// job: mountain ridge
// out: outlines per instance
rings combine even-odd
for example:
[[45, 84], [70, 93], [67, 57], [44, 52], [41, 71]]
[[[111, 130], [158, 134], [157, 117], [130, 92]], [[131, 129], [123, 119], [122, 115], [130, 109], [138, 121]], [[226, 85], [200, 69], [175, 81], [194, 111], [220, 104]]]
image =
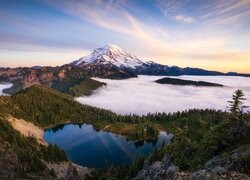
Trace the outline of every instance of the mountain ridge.
[[106, 67], [113, 67], [134, 74], [135, 76], [140, 75], [165, 75], [169, 76], [190, 75], [215, 75], [238, 76], [243, 76], [250, 77], [250, 74], [243, 74], [232, 72], [225, 73], [217, 71], [206, 70], [199, 68], [193, 68], [189, 67], [183, 68], [176, 66], [170, 66], [157, 63], [153, 61], [146, 61], [142, 60], [136, 56], [129, 53], [123, 50], [115, 44], [108, 44], [104, 46], [96, 49], [89, 55], [85, 56], [68, 64], [79, 67], [93, 68], [101, 66]]
[[[108, 44], [101, 48], [97, 48], [90, 54], [68, 64], [56, 67], [44, 66], [9, 68], [0, 68], [0, 83], [5, 82], [9, 82], [14, 85], [10, 88], [2, 91], [7, 94], [13, 94], [34, 84], [44, 85], [58, 90], [65, 93], [76, 95], [85, 95], [86, 91], [88, 96], [91, 92], [104, 84], [95, 82], [88, 79], [92, 77], [96, 77], [110, 79], [124, 79], [136, 77], [139, 75], [173, 76], [188, 75], [211, 76], [215, 76], [219, 75], [224, 76], [237, 76], [250, 77], [250, 74], [243, 74], [232, 72], [224, 73], [216, 71], [211, 71], [198, 68], [189, 68], [191, 67], [182, 68], [175, 66], [170, 66], [164, 65], [151, 61], [144, 61], [133, 55], [123, 50], [116, 45]], [[78, 86], [89, 88], [81, 92]]]

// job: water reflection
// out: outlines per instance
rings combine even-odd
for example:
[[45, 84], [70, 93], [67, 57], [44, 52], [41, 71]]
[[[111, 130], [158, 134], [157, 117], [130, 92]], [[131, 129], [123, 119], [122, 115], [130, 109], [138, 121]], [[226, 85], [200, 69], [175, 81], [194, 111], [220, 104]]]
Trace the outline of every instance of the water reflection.
[[169, 143], [172, 136], [172, 134], [160, 133], [158, 139], [154, 140], [140, 141], [130, 141], [119, 135], [114, 134], [109, 132], [101, 131], [96, 131], [91, 125], [83, 124], [68, 124], [66, 125], [60, 125], [50, 129], [45, 130], [45, 134], [44, 137], [47, 142], [51, 143], [56, 144], [65, 150], [70, 160], [77, 164], [93, 168], [97, 168], [102, 167], [105, 160], [109, 161], [110, 163], [115, 165], [124, 163], [126, 164], [130, 163], [140, 155], [147, 155], [151, 152], [154, 147], [160, 147], [163, 142]]

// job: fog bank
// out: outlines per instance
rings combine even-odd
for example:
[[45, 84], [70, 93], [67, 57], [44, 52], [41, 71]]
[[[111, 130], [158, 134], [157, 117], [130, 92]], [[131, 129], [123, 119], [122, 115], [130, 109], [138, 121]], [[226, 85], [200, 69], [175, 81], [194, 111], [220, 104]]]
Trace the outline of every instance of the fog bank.
[[149, 112], [153, 113], [156, 112], [173, 112], [196, 108], [211, 108], [225, 110], [229, 100], [231, 100], [232, 94], [235, 90], [239, 88], [243, 90], [247, 99], [246, 104], [250, 106], [250, 78], [242, 77], [220, 76], [180, 76], [175, 78], [190, 80], [200, 80], [215, 83], [223, 84], [226, 87], [208, 87], [182, 86], [159, 84], [155, 83], [154, 81], [166, 76], [139, 76], [138, 78], [134, 78], [123, 80], [114, 80], [95, 78], [97, 80], [107, 83], [107, 86], [97, 89], [91, 96], [75, 98], [81, 103], [86, 104], [101, 108], [108, 109], [120, 114], [132, 114], [134, 113], [140, 115], [146, 114]]
[[0, 84], [0, 95], [6, 95], [7, 97], [7, 94], [3, 93], [3, 90], [11, 87], [13, 85], [11, 83], [7, 83], [5, 84]]

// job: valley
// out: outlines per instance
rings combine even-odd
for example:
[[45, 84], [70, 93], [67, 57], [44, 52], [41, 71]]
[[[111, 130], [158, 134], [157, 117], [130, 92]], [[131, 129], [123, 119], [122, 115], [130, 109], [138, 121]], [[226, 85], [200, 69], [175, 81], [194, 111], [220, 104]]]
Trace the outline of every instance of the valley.
[[[49, 178], [67, 177], [75, 179], [84, 177], [88, 179], [112, 178], [116, 179], [145, 178], [154, 170], [154, 175], [168, 177], [167, 169], [173, 169], [176, 176], [183, 171], [189, 171], [185, 176], [191, 176], [191, 172], [200, 169], [207, 174], [211, 173], [205, 164], [211, 162], [209, 168], [216, 172], [216, 163], [223, 167], [230, 178], [232, 171], [237, 171], [237, 177], [248, 177], [249, 173], [249, 107], [242, 105], [244, 100], [249, 105], [250, 94], [249, 79], [249, 74], [223, 73], [194, 68], [182, 68], [143, 61], [119, 48], [118, 46], [110, 44], [95, 50], [88, 56], [83, 57], [66, 65], [54, 67], [8, 68], [1, 68], [0, 73], [0, 126], [1, 130], [0, 143], [0, 173], [4, 174], [3, 178], [13, 177], [38, 178], [44, 177]], [[231, 154], [231, 150], [239, 153], [239, 158], [233, 159], [233, 165], [229, 167], [220, 164], [224, 159], [225, 154]], [[189, 83], [197, 86], [177, 86], [155, 83], [162, 78], [178, 79], [177, 84]], [[233, 103], [237, 103], [236, 96], [242, 101], [235, 110]], [[212, 176], [219, 178], [219, 175], [212, 172]], [[234, 93], [234, 101], [228, 102]], [[212, 161], [214, 157], [218, 158], [216, 162]], [[231, 109], [226, 108], [231, 103]], [[246, 156], [241, 155], [242, 150]], [[11, 154], [10, 158], [7, 154]]]
[[250, 0], [34, 0], [0, 0], [0, 180], [250, 180], [250, 24]]

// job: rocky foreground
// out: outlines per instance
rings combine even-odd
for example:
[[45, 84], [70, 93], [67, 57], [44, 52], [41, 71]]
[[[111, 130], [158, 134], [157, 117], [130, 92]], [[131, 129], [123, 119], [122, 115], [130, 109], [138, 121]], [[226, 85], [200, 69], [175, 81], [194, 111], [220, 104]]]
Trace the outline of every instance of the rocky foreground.
[[240, 148], [242, 149], [235, 150], [229, 153], [214, 157], [206, 163], [204, 169], [202, 169], [192, 172], [180, 171], [179, 167], [172, 164], [169, 157], [165, 154], [162, 160], [154, 162], [150, 165], [146, 159], [144, 163], [143, 169], [138, 172], [137, 176], [132, 179], [135, 180], [164, 180], [168, 179], [183, 180], [215, 180], [219, 179], [244, 180], [250, 180], [250, 175], [246, 174], [240, 172], [243, 166], [249, 166], [250, 162], [246, 159], [250, 154], [250, 146]]

